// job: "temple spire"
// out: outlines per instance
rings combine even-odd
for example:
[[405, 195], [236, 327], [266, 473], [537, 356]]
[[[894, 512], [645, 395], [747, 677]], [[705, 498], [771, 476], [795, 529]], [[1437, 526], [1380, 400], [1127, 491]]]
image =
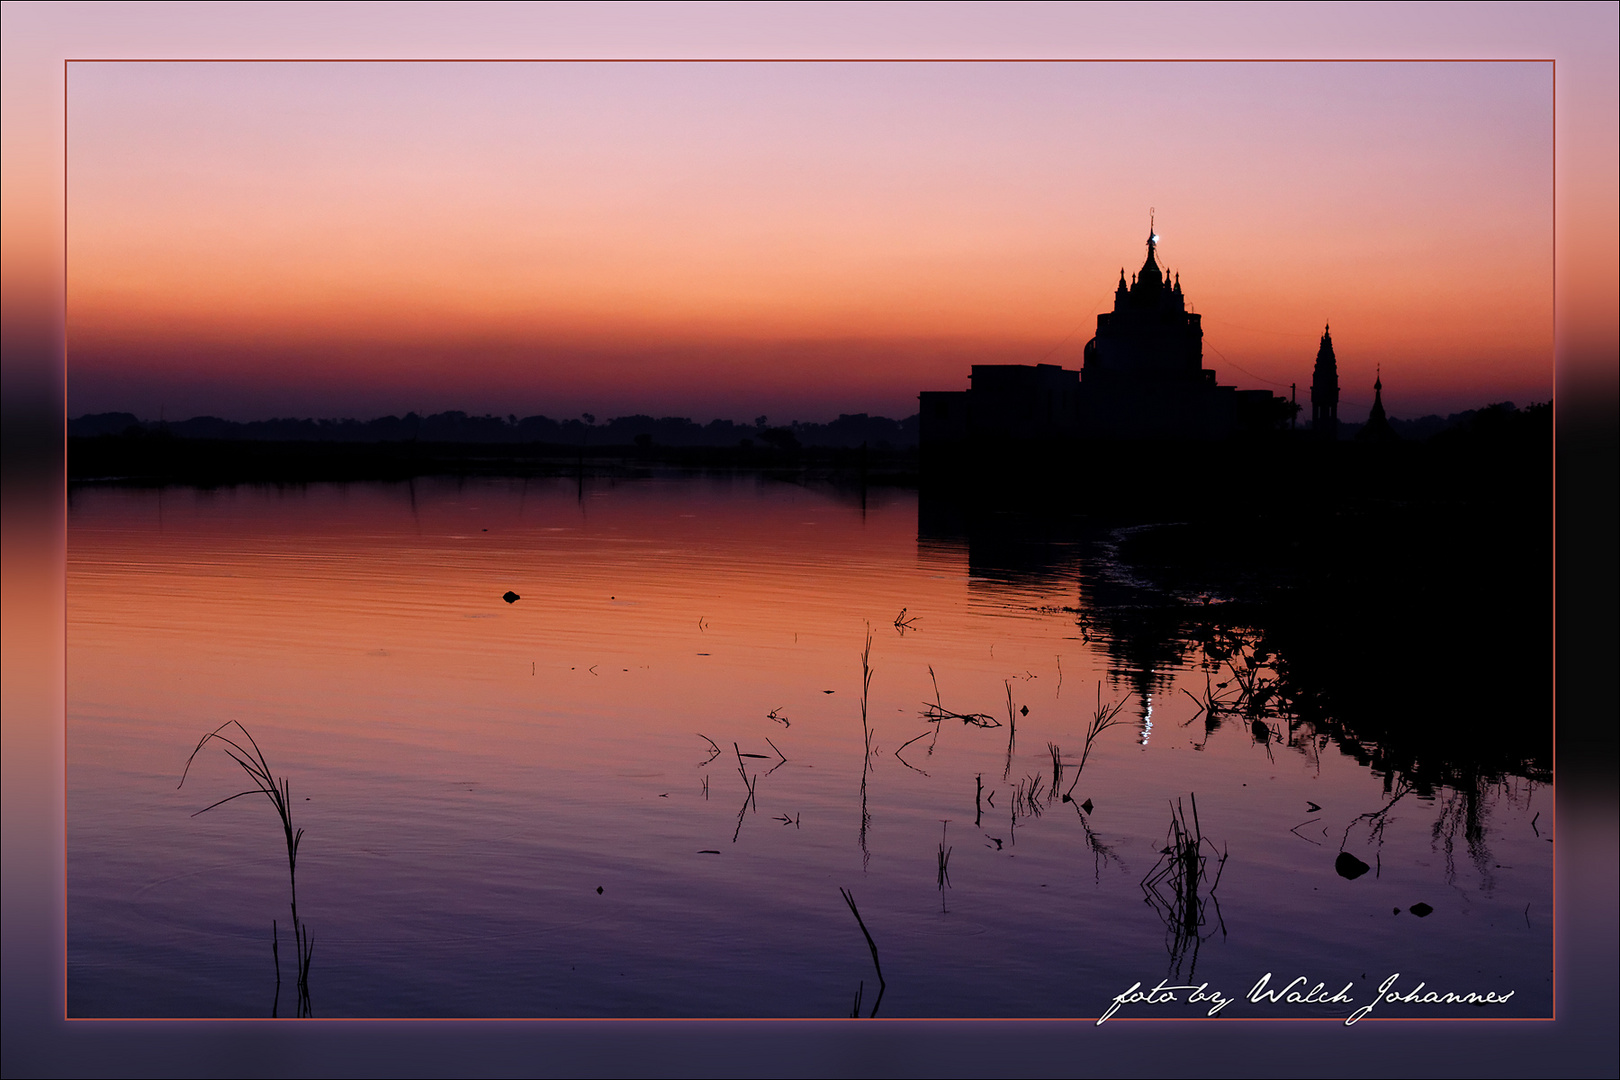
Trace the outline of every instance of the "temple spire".
[[1150, 229], [1147, 244], [1147, 255], [1142, 270], [1138, 276], [1138, 281], [1145, 281], [1151, 278], [1156, 286], [1163, 282], [1163, 272], [1156, 260], [1156, 247], [1159, 239], [1154, 224], [1154, 214], [1150, 209]]
[[1312, 417], [1312, 426], [1319, 436], [1329, 439], [1336, 438], [1338, 425], [1337, 410], [1339, 395], [1336, 361], [1329, 325], [1325, 323], [1314, 368], [1311, 387]]
[[1370, 442], [1390, 442], [1399, 441], [1400, 437], [1389, 421], [1381, 397], [1381, 364], [1376, 370], [1374, 387], [1375, 391], [1374, 401], [1367, 422], [1356, 436], [1358, 440]]

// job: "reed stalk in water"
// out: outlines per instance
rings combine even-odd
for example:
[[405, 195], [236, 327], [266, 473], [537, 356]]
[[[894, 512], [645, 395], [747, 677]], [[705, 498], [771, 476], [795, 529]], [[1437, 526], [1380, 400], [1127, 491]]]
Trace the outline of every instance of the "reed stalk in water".
[[[856, 919], [870, 950], [879, 982], [879, 991], [868, 1018], [872, 1018], [876, 1016], [883, 994], [886, 989], [886, 982], [883, 978], [876, 945], [861, 916], [851, 893], [848, 889], [840, 887], [840, 891], [849, 908]], [[856, 994], [852, 1017], [858, 1017], [864, 981]]]
[[1071, 801], [1073, 789], [1078, 782], [1094, 742], [1103, 731], [1115, 725], [1125, 723], [1125, 719], [1119, 718], [1125, 704], [1125, 698], [1117, 702], [1103, 703], [1101, 699], [1101, 681], [1097, 685], [1097, 698], [1093, 716], [1086, 731], [1083, 749], [1079, 762], [1075, 768], [1075, 776], [1063, 798], [1064, 802]]
[[[296, 899], [296, 859], [304, 829], [293, 827], [290, 810], [291, 802], [289, 780], [274, 776], [261, 749], [244, 726], [233, 720], [204, 735], [188, 759], [178, 787], [182, 788], [192, 762], [210, 741], [218, 741], [227, 755], [243, 769], [253, 786], [194, 812], [194, 817], [241, 797], [262, 794], [272, 803], [283, 826], [288, 859], [292, 917], [297, 957], [298, 1016], [312, 1016], [308, 985], [308, 976], [313, 947], [308, 928], [298, 917]], [[280, 983], [279, 950], [273, 921], [273, 955], [276, 960], [278, 988]], [[236, 727], [245, 743], [223, 733], [232, 726]]]

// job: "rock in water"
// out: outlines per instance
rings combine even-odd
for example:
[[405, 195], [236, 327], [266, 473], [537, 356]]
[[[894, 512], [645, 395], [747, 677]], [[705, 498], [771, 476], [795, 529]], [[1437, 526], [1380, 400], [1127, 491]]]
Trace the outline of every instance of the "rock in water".
[[1353, 880], [1363, 875], [1369, 870], [1370, 866], [1353, 855], [1347, 852], [1341, 852], [1335, 862], [1335, 870], [1342, 877], [1348, 880]]
[[1433, 912], [1434, 909], [1428, 904], [1421, 902], [1412, 906], [1408, 909], [1411, 913], [1420, 918], [1425, 917]]
[[513, 603], [522, 598], [521, 596], [513, 591], [508, 590], [501, 598], [509, 604]]

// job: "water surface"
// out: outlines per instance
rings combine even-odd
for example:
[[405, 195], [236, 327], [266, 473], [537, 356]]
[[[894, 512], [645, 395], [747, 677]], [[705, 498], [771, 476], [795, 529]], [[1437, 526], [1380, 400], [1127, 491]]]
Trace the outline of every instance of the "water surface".
[[[309, 987], [316, 1017], [837, 1017], [874, 1008], [879, 988], [868, 943], [839, 890], [848, 889], [880, 955], [883, 1017], [1094, 1017], [1132, 983], [1201, 983], [1240, 996], [1264, 974], [1354, 987], [1360, 1005], [1388, 975], [1444, 991], [1514, 993], [1504, 1006], [1387, 1005], [1380, 1016], [1550, 1016], [1554, 791], [1532, 768], [1440, 784], [1378, 766], [1376, 749], [1277, 704], [1219, 710], [1276, 673], [1239, 621], [1129, 638], [1103, 597], [1134, 582], [1107, 544], [1045, 544], [1036, 566], [933, 529], [920, 539], [915, 491], [844, 493], [743, 475], [606, 481], [492, 480], [205, 490], [76, 487], [68, 511], [67, 1004], [71, 1016], [261, 1016], [292, 1011], [286, 847], [274, 809], [259, 795], [193, 813], [243, 788], [241, 773], [217, 747], [205, 747], [181, 788], [181, 770], [201, 735], [231, 720], [246, 726], [289, 791], [299, 846], [298, 907], [315, 940]], [[1173, 889], [1149, 890], [1177, 806], [1191, 820], [1194, 797], [1208, 875], [1190, 920]], [[1344, 1017], [1347, 1006], [1243, 1003], [1222, 1015]], [[1077, 770], [1098, 705], [1120, 710]], [[1406, 725], [1424, 724], [1424, 701], [1392, 703]], [[928, 722], [926, 703], [988, 720]], [[283, 985], [277, 999], [271, 921], [279, 921]], [[863, 653], [870, 629], [870, 685], [862, 720]], [[1198, 1016], [1186, 1005], [1119, 1015]], [[1369, 869], [1348, 879], [1341, 851]]]

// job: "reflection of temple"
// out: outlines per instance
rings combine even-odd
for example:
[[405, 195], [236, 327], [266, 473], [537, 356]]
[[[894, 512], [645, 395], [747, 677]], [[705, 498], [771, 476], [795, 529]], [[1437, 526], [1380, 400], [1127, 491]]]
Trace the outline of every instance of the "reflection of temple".
[[920, 394], [920, 437], [924, 447], [1077, 438], [1219, 438], [1282, 427], [1293, 413], [1289, 402], [1266, 391], [1242, 391], [1217, 384], [1215, 371], [1203, 367], [1201, 316], [1188, 310], [1177, 275], [1172, 278], [1159, 264], [1156, 252], [1158, 237], [1150, 229], [1145, 263], [1128, 283], [1122, 268], [1112, 311], [1098, 314], [1096, 335], [1086, 346], [1080, 373], [1053, 365], [973, 365], [969, 390]]
[[1032, 515], [983, 512], [958, 501], [960, 488], [923, 488], [918, 499], [918, 550], [931, 560], [943, 555], [946, 567], [965, 554], [969, 588], [996, 597], [1016, 596], [1021, 606], [1031, 595], [1075, 592], [1073, 600], [1050, 612], [1073, 613], [1081, 642], [1106, 654], [1110, 695], [1122, 689], [1135, 696], [1139, 743], [1147, 743], [1152, 732], [1154, 706], [1169, 692], [1189, 653], [1186, 604], [1119, 572], [1111, 534], [1067, 516], [1047, 518]]
[[1154, 694], [1168, 693], [1173, 688], [1176, 672], [1182, 667], [1187, 650], [1183, 611], [1178, 603], [1159, 597], [1121, 595], [1137, 592], [1107, 583], [1096, 572], [1097, 568], [1081, 561], [1081, 602], [1089, 631], [1106, 648], [1110, 685], [1123, 684], [1137, 696], [1138, 742], [1145, 745], [1152, 734]]

